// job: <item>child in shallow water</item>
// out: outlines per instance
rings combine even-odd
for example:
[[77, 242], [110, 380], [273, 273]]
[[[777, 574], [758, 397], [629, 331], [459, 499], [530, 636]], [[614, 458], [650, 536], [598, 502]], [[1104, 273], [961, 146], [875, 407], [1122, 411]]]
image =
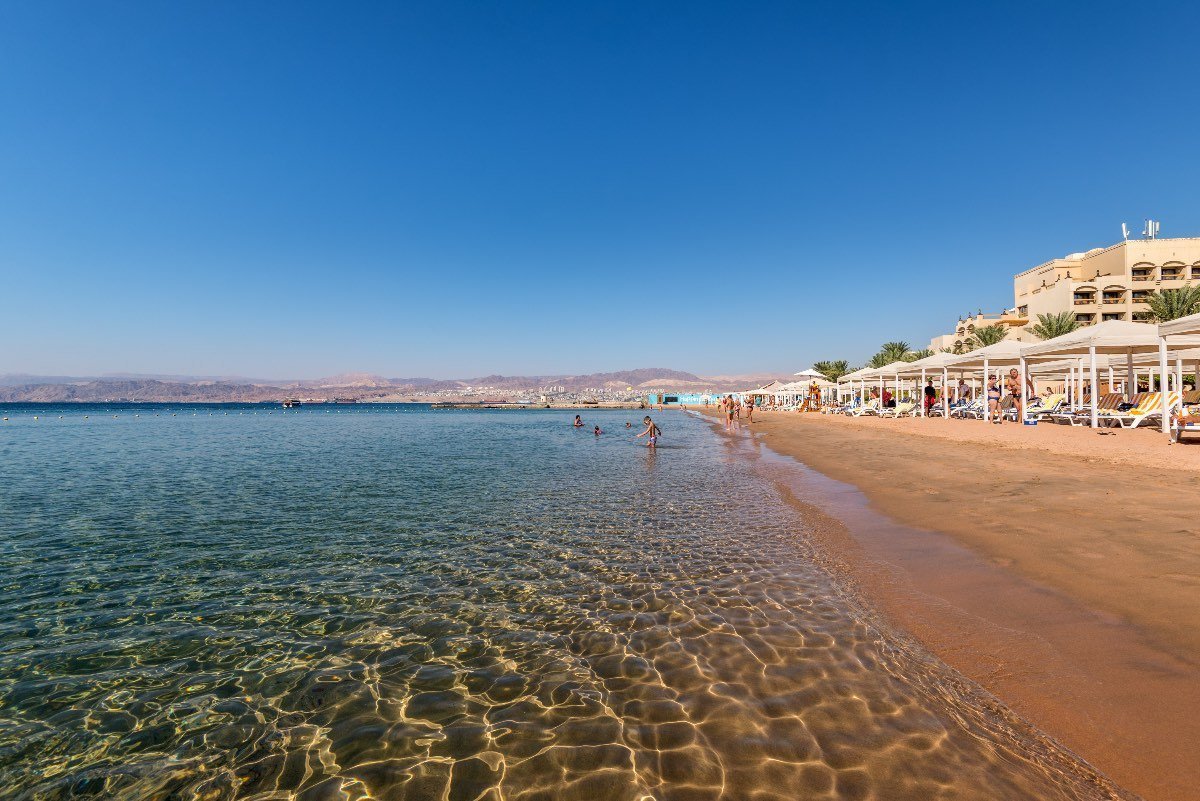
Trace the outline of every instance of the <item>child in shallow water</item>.
[[636, 435], [637, 439], [648, 435], [647, 447], [651, 448], [655, 448], [657, 439], [661, 435], [661, 431], [657, 425], [653, 423], [652, 419], [647, 415], [642, 422], [646, 425], [646, 429], [640, 434]]
[[594, 428], [594, 435], [599, 436], [603, 433], [601, 429], [597, 424]]

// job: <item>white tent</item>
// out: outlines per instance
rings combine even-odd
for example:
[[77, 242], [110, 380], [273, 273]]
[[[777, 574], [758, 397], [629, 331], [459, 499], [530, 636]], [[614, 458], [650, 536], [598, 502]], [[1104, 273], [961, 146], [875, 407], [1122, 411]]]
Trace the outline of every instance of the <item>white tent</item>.
[[[1167, 343], [1165, 338], [1160, 336], [1160, 327], [1152, 324], [1112, 320], [1081, 328], [1059, 337], [1026, 346], [1021, 353], [1022, 359], [1059, 359], [1070, 356], [1087, 357], [1091, 388], [1091, 422], [1093, 429], [1099, 426], [1098, 397], [1100, 356], [1107, 355], [1111, 357], [1124, 356], [1126, 363], [1126, 392], [1134, 385], [1134, 354], [1159, 352], [1159, 373], [1164, 391], [1167, 386]], [[1166, 434], [1169, 429], [1169, 394], [1163, 391], [1162, 430]], [[1185, 337], [1177, 344], [1188, 345], [1200, 343], [1199, 337]]]
[[826, 380], [824, 374], [812, 369], [808, 369], [792, 374], [796, 377], [813, 379]]
[[850, 384], [850, 395], [853, 396], [855, 382], [859, 385], [859, 392], [865, 401], [865, 379], [870, 370], [869, 368], [861, 368], [836, 379], [840, 391], [841, 384]]
[[[901, 378], [920, 378], [920, 387], [924, 387], [928, 376], [936, 375], [941, 383], [942, 387], [942, 398], [943, 416], [948, 415], [948, 409], [949, 401], [947, 388], [948, 384], [948, 378], [946, 364], [957, 355], [951, 353], [941, 352], [906, 364], [898, 373]], [[924, 403], [920, 404], [920, 413], [923, 417], [926, 412]]]
[[747, 396], [768, 395], [772, 395], [781, 389], [785, 385], [779, 381], [773, 381], [757, 389], [746, 391], [740, 394]]
[[898, 390], [899, 384], [899, 370], [909, 365], [909, 362], [897, 361], [879, 368], [867, 368], [863, 376], [864, 382], [870, 382], [873, 387], [877, 384], [880, 396], [880, 401], [882, 405], [883, 394], [886, 388], [888, 378], [892, 378], [892, 386]]
[[1158, 328], [1160, 336], [1165, 337], [1170, 337], [1180, 335], [1200, 335], [1200, 314], [1195, 314], [1186, 317], [1160, 324]]
[[[1027, 376], [1020, 355], [1024, 343], [1008, 339], [962, 354], [954, 355], [944, 361], [943, 367], [946, 371], [955, 370], [960, 372], [977, 370], [982, 372], [985, 393], [989, 371], [994, 367], [1020, 365], [1020, 375], [1021, 386], [1026, 386]], [[990, 420], [990, 409], [985, 404], [984, 411], [984, 420]]]

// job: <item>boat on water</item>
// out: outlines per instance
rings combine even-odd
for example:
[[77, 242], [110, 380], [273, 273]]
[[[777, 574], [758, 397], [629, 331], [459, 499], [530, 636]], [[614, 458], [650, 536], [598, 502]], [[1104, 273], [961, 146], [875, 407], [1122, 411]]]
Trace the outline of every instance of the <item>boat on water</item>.
[[301, 401], [297, 399], [285, 399], [282, 403], [283, 408], [293, 408], [301, 406]]

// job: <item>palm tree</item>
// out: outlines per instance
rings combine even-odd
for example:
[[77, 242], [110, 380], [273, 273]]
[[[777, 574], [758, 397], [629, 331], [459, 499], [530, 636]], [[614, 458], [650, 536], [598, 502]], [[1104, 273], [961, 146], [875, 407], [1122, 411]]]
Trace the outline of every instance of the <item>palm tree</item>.
[[873, 356], [867, 364], [868, 367], [876, 368], [885, 366], [898, 361], [904, 361], [909, 351], [909, 343], [901, 341], [888, 342], [883, 344], [879, 352]]
[[924, 349], [916, 351], [911, 351], [903, 357], [903, 361], [913, 362], [934, 355], [934, 351], [930, 349]]
[[847, 360], [835, 360], [833, 361], [819, 361], [814, 364], [813, 369], [825, 376], [829, 381], [836, 382], [838, 378], [851, 372]]
[[880, 353], [888, 357], [891, 362], [904, 360], [906, 355], [910, 352], [910, 347], [909, 343], [902, 341], [894, 341], [882, 344]]
[[969, 342], [971, 350], [995, 344], [1005, 339], [1008, 332], [1008, 328], [1001, 325], [990, 325], [982, 327], [976, 329]]
[[1079, 324], [1073, 312], [1065, 311], [1054, 314], [1038, 314], [1038, 322], [1030, 329], [1039, 339], [1046, 340], [1055, 338], [1071, 332], [1079, 328]]
[[1182, 288], [1154, 291], [1150, 294], [1147, 300], [1152, 318], [1158, 322], [1165, 322], [1200, 312], [1200, 286], [1186, 286]]

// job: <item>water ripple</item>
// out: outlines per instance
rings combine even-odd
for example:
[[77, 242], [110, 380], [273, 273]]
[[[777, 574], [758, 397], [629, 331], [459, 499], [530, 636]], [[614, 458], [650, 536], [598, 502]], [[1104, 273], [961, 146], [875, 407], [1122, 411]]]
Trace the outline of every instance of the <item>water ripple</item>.
[[898, 635], [884, 631], [814, 563], [795, 514], [768, 487], [750, 479], [702, 422], [673, 415], [662, 421], [670, 451], [650, 455], [621, 432], [625, 413], [594, 413], [614, 435], [597, 439], [568, 428], [569, 414], [349, 411], [345, 414], [122, 416], [72, 411], [61, 420], [17, 419], [0, 431], [0, 783], [21, 799], [454, 799], [522, 801], [1066, 798], [1109, 797], [1101, 781]]

